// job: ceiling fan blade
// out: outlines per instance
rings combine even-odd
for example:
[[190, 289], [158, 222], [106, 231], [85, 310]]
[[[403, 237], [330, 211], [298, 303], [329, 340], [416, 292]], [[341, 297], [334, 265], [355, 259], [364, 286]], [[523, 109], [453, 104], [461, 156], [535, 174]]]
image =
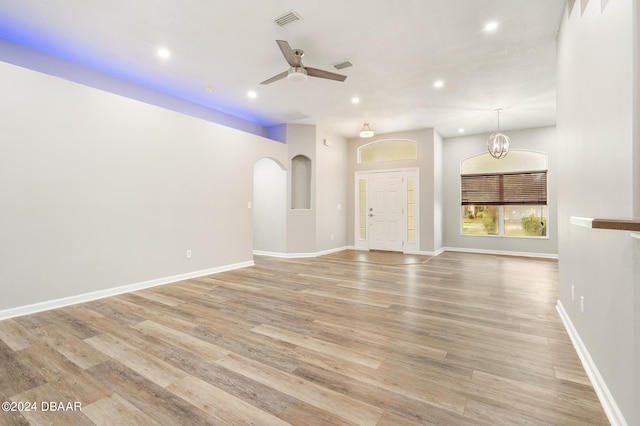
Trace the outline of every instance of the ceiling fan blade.
[[265, 85], [269, 84], [286, 77], [288, 75], [288, 71], [284, 71], [284, 72], [278, 74], [260, 83], [260, 84]]
[[309, 67], [305, 67], [306, 71], [309, 76], [317, 77], [334, 80], [342, 82], [346, 80], [347, 76], [327, 71], [315, 68]]
[[276, 41], [286, 60], [290, 66], [295, 67], [301, 67], [301, 62], [300, 57], [294, 54], [292, 49], [287, 41], [281, 40], [276, 40]]

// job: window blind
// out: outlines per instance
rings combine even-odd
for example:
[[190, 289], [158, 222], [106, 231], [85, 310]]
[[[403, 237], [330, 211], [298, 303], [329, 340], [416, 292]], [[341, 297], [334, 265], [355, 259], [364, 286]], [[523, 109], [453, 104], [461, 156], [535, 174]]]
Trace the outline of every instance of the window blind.
[[462, 205], [547, 205], [547, 171], [532, 171], [526, 172], [495, 174], [483, 174], [461, 175], [461, 185]]

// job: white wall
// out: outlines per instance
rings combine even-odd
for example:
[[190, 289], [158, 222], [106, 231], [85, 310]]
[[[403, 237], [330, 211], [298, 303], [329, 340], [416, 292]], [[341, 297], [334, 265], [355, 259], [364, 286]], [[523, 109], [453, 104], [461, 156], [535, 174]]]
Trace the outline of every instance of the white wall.
[[285, 133], [289, 159], [287, 163], [291, 171], [291, 159], [298, 155], [303, 155], [311, 160], [311, 173], [310, 190], [311, 204], [310, 209], [291, 209], [291, 197], [292, 189], [291, 180], [295, 177], [291, 172], [288, 187], [289, 196], [288, 201], [287, 228], [287, 253], [316, 253], [315, 237], [316, 233], [316, 217], [315, 212], [317, 208], [316, 191], [317, 180], [316, 137], [316, 126], [312, 125], [287, 124]]
[[268, 129], [261, 125], [246, 119], [203, 106], [163, 92], [112, 76], [60, 58], [0, 38], [0, 60], [9, 63], [30, 69], [109, 92], [165, 108], [260, 136], [268, 136]]
[[[640, 79], [636, 77], [633, 82], [635, 87], [634, 94], [633, 144], [634, 160], [634, 217], [640, 217]], [[634, 337], [635, 344], [634, 349], [636, 357], [640, 356], [640, 240], [634, 240], [634, 291], [635, 295], [634, 308], [635, 324], [634, 328], [635, 332]], [[634, 57], [633, 74], [637, 76], [640, 71], [640, 34], [640, 2], [636, 0], [633, 4], [635, 10], [633, 27], [635, 34]], [[640, 367], [637, 362], [634, 366], [635, 372], [635, 390], [634, 395], [636, 411], [635, 416], [636, 421], [640, 421], [640, 387]]]
[[[560, 283], [560, 305], [567, 313], [603, 381], [595, 384], [609, 389], [614, 400], [604, 400], [605, 408], [614, 413], [617, 406], [628, 425], [640, 424], [638, 410], [640, 399], [636, 384], [639, 354], [633, 340], [638, 338], [638, 330], [633, 331], [638, 317], [639, 265], [634, 265], [640, 251], [638, 240], [632, 240], [628, 232], [597, 230], [568, 225], [570, 216], [602, 217], [630, 217], [640, 212], [634, 209], [634, 144], [638, 148], [637, 135], [632, 134], [634, 118], [640, 111], [634, 101], [634, 89], [638, 83], [637, 54], [637, 21], [634, 28], [634, 17], [637, 13], [638, 1], [610, 0], [602, 11], [601, 2], [591, 1], [582, 13], [577, 1], [571, 14], [563, 18], [558, 39], [558, 171]], [[575, 286], [576, 298], [585, 297], [585, 311], [581, 314], [578, 301], [571, 300], [571, 285]]]
[[287, 173], [282, 164], [270, 158], [262, 158], [255, 163], [254, 170], [253, 199], [253, 226], [254, 250], [258, 251], [276, 253], [286, 253], [286, 247], [287, 188]]
[[444, 246], [448, 248], [482, 250], [498, 252], [529, 253], [533, 255], [557, 255], [557, 246], [558, 230], [556, 194], [556, 172], [555, 166], [556, 144], [556, 133], [554, 127], [540, 128], [505, 132], [511, 139], [511, 149], [533, 150], [547, 153], [549, 158], [548, 187], [548, 239], [540, 239], [467, 235], [461, 235], [460, 166], [461, 161], [474, 155], [486, 152], [486, 142], [490, 134], [466, 136], [445, 139], [443, 160]]
[[[316, 252], [320, 252], [347, 246], [347, 189], [351, 182], [347, 179], [348, 163], [348, 144], [346, 139], [318, 127], [316, 142], [316, 158], [317, 162], [316, 173], [317, 177], [316, 194]], [[329, 141], [330, 146], [324, 145], [325, 140]]]
[[[311, 255], [345, 247], [347, 243], [347, 159], [348, 155], [346, 139], [315, 126], [309, 125], [286, 124], [269, 128], [269, 136], [286, 143], [287, 147], [290, 167], [291, 159], [297, 155], [303, 155], [311, 160], [311, 205], [309, 209], [291, 209], [293, 192], [291, 180], [295, 178], [293, 169], [289, 174], [288, 192], [285, 192], [286, 201], [284, 214], [286, 219], [285, 241], [281, 244], [276, 241], [281, 234], [277, 227], [277, 223], [261, 218], [256, 219], [260, 225], [255, 231], [261, 235], [256, 241], [256, 250], [292, 255]], [[273, 179], [264, 177], [256, 184], [256, 192], [260, 186], [261, 198], [270, 198], [273, 203], [276, 196], [270, 193], [276, 191]], [[324, 140], [329, 140], [329, 146], [325, 145]], [[271, 229], [262, 229], [270, 225]]]
[[434, 129], [430, 128], [417, 132], [415, 140], [418, 142], [418, 155], [417, 164], [420, 170], [419, 181], [420, 179], [420, 196], [419, 200], [420, 204], [420, 252], [435, 253], [440, 247], [435, 248], [436, 233], [439, 233], [439, 224], [436, 224], [435, 217], [436, 217], [435, 204], [436, 199], [435, 174], [436, 165], [434, 153], [435, 137], [437, 134]]
[[434, 201], [433, 208], [434, 212], [433, 233], [433, 251], [436, 252], [444, 248], [444, 166], [443, 168], [444, 153], [443, 138], [434, 129], [433, 161], [434, 165], [433, 184], [433, 188]]
[[[355, 206], [354, 181], [356, 172], [414, 168], [418, 168], [420, 176], [420, 192], [419, 196], [420, 206], [420, 252], [432, 253], [442, 247], [437, 245], [440, 238], [440, 226], [438, 222], [442, 214], [437, 204], [439, 191], [440, 191], [438, 169], [439, 165], [437, 159], [440, 155], [441, 138], [433, 128], [377, 135], [371, 139], [354, 138], [349, 140], [348, 151], [348, 216], [348, 245], [355, 245]], [[365, 164], [357, 164], [357, 151], [360, 146], [379, 140], [387, 139], [404, 139], [417, 141], [417, 160], [409, 160], [387, 161], [382, 162]]]
[[[5, 63], [0, 63], [0, 147], [0, 287], [4, 292], [0, 302], [0, 310], [191, 272], [251, 261], [253, 248], [252, 213], [246, 203], [252, 200], [253, 168], [257, 158], [271, 157], [286, 164], [286, 146], [278, 142]], [[193, 257], [187, 260], [185, 252], [192, 249]]]

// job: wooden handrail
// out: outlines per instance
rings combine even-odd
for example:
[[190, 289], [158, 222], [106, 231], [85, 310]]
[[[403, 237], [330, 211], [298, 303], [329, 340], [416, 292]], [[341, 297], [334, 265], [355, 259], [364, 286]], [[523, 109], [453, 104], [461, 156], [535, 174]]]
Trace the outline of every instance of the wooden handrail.
[[635, 217], [633, 218], [589, 218], [572, 216], [570, 219], [570, 223], [574, 225], [590, 228], [629, 231], [636, 232], [640, 232], [640, 218]]

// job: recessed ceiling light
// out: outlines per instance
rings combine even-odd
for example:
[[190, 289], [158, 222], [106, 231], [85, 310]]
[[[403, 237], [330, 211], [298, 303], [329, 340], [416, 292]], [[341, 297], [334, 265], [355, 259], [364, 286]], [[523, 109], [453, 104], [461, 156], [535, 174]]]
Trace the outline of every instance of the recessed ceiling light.
[[257, 97], [257, 93], [254, 91], [249, 91], [248, 90], [247, 95], [250, 99], [255, 99]]
[[495, 21], [490, 21], [492, 22], [487, 23], [484, 28], [485, 31], [489, 32], [493, 31], [497, 29], [499, 24]]
[[165, 59], [166, 59], [170, 58], [171, 54], [171, 53], [168, 49], [164, 48], [160, 48], [157, 50], [157, 54], [160, 58]]
[[360, 98], [356, 97], [353, 97], [351, 100], [351, 101], [353, 104], [357, 104], [360, 103]]
[[463, 128], [459, 128], [458, 131], [460, 133], [464, 133], [465, 131], [465, 129]]
[[438, 80], [434, 82], [434, 87], [439, 88], [443, 87], [444, 86], [444, 82], [442, 80]]
[[214, 89], [210, 86], [206, 86], [204, 89], [204, 91], [208, 93], [212, 93]]

